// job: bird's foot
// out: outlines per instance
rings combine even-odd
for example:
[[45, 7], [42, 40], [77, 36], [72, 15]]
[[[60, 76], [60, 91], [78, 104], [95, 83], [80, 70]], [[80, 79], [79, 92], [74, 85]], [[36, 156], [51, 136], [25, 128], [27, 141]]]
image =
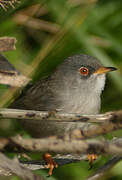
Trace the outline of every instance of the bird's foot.
[[90, 167], [90, 170], [93, 166], [93, 162], [97, 159], [97, 155], [95, 154], [88, 154], [88, 159]]
[[48, 173], [50, 177], [52, 175], [53, 171], [53, 169], [58, 167], [58, 165], [54, 160], [51, 155], [52, 154], [46, 153], [43, 155], [44, 161], [45, 159], [47, 166], [46, 164], [46, 168], [49, 168], [49, 173]]

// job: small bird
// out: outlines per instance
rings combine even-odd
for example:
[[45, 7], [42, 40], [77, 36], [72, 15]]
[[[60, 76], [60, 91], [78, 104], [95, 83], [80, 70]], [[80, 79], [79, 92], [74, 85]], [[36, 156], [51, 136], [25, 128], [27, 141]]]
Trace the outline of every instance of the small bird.
[[[17, 100], [11, 105], [12, 108], [25, 109], [31, 110], [52, 111], [59, 111], [63, 113], [70, 113], [93, 114], [97, 114], [100, 112], [101, 102], [101, 97], [100, 97], [105, 85], [106, 73], [117, 69], [114, 67], [105, 67], [95, 58], [87, 55], [79, 54], [80, 55], [75, 55], [65, 59], [63, 63], [59, 65], [53, 73], [49, 76], [41, 80], [31, 87]], [[25, 118], [22, 122], [24, 127], [35, 137], [43, 137], [55, 135], [59, 135], [65, 132], [70, 129], [77, 128], [77, 124], [72, 122], [58, 123], [46, 122], [46, 120], [39, 122], [41, 121], [30, 120], [29, 122]], [[50, 154], [47, 153], [44, 157], [46, 158], [49, 157], [49, 161], [48, 159], [47, 162], [53, 162], [47, 167], [51, 167], [50, 168], [49, 174], [52, 175], [53, 163], [56, 168], [57, 166], [52, 159]], [[89, 155], [89, 159], [92, 163], [93, 158]], [[97, 157], [93, 155], [94, 159]]]
[[[59, 111], [65, 113], [71, 113], [92, 114], [98, 114], [100, 110], [101, 104], [101, 98], [100, 98], [102, 90], [103, 90], [105, 85], [106, 73], [117, 69], [114, 67], [104, 67], [96, 58], [86, 55], [80, 54], [69, 57], [65, 59], [63, 63], [59, 65], [53, 73], [49, 76], [41, 80], [31, 87], [18, 99], [11, 105], [12, 108], [25, 109], [31, 110], [52, 111]], [[58, 123], [58, 128], [56, 127], [56, 123], [54, 124], [44, 121], [39, 122], [31, 120], [29, 123], [25, 120], [22, 120], [24, 127], [29, 130], [31, 134], [35, 137], [43, 137], [55, 135], [63, 133], [70, 128], [77, 128], [73, 127], [71, 123], [64, 123], [64, 125]]]

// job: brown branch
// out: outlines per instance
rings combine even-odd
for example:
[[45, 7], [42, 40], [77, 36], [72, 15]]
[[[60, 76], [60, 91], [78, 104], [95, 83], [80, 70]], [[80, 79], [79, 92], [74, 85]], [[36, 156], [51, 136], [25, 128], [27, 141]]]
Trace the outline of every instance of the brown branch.
[[68, 134], [63, 135], [65, 136], [59, 137], [52, 137], [39, 139], [29, 138], [24, 138], [20, 136], [17, 136], [9, 138], [10, 139], [5, 138], [1, 138], [0, 141], [0, 147], [2, 151], [6, 149], [6, 148], [11, 150], [15, 152], [15, 148], [21, 152], [45, 152], [47, 151], [59, 153], [64, 153], [83, 154], [92, 153], [99, 154], [122, 155], [122, 138], [117, 139], [110, 141], [98, 139], [87, 139], [89, 140], [78, 139], [73, 137]]
[[0, 54], [0, 82], [1, 84], [5, 84], [16, 87], [22, 87], [26, 85], [30, 80], [29, 78], [23, 75], [16, 70], [13, 65], [9, 63], [9, 62], [4, 56]]
[[[89, 153], [119, 155], [117, 154], [122, 155], [122, 139], [116, 139], [111, 141], [103, 140], [97, 140], [93, 139], [87, 140], [83, 140], [84, 137], [89, 137], [104, 133], [109, 132], [112, 130], [118, 129], [122, 127], [122, 111], [110, 112], [105, 114], [95, 115], [90, 115], [70, 114], [55, 113], [35, 111], [18, 110], [12, 109], [0, 109], [1, 118], [11, 118], [26, 119], [30, 120], [33, 119], [36, 121], [40, 121], [40, 122], [45, 119], [50, 122], [54, 123], [63, 122], [69, 122], [67, 123], [73, 122], [77, 124], [83, 124], [83, 127], [79, 129], [73, 130], [73, 131], [60, 136], [40, 139], [23, 139], [25, 138], [19, 136], [10, 138], [9, 139], [3, 138], [0, 139], [0, 147], [1, 151], [9, 149], [15, 151], [16, 148], [18, 153], [19, 152], [29, 152], [27, 151], [36, 152], [40, 152], [51, 151], [61, 153], [74, 153], [76, 158], [76, 154], [82, 153], [85, 154]], [[43, 169], [45, 164], [41, 164], [40, 163], [38, 167], [35, 167], [39, 164], [34, 164], [31, 162], [27, 164], [25, 163], [27, 162], [21, 162], [25, 166], [28, 168], [32, 169], [39, 168], [40, 165]], [[61, 159], [56, 159], [58, 163], [58, 164], [62, 163], [62, 165], [68, 163], [75, 162], [79, 159], [63, 159], [63, 157], [61, 161]], [[91, 124], [91, 122], [97, 122], [97, 124]], [[104, 129], [102, 130], [104, 131], [98, 131], [98, 126], [100, 130]], [[96, 131], [92, 130], [96, 128]], [[107, 125], [109, 127], [106, 127], [106, 123]]]
[[8, 51], [11, 50], [15, 50], [16, 48], [15, 49], [16, 38], [10, 37], [0, 37], [0, 52]]
[[[78, 138], [85, 138], [92, 137], [108, 133], [109, 132], [122, 128], [122, 110], [118, 111], [111, 112], [103, 114], [93, 115], [92, 115], [72, 114], [56, 112], [52, 113], [45, 111], [46, 112], [40, 111], [25, 110], [9, 109], [0, 109], [0, 112], [1, 118], [6, 118], [19, 119], [20, 121], [23, 119], [24, 119], [28, 122], [29, 126], [33, 121], [37, 122], [36, 126], [36, 128], [38, 123], [38, 128], [42, 126], [45, 119], [47, 122], [54, 124], [52, 123], [56, 124], [57, 128], [59, 127], [59, 129], [61, 124], [65, 123], [65, 127], [69, 125], [71, 123], [69, 130], [70, 136], [74, 136]], [[72, 131], [70, 130], [75, 129]]]
[[14, 72], [14, 76], [13, 74], [11, 77], [10, 72], [5, 72], [4, 74], [0, 72], [0, 84], [5, 84], [15, 87], [23, 87], [27, 85], [27, 83], [31, 80], [29, 78], [21, 74], [15, 73]]
[[18, 24], [29, 27], [30, 28], [32, 28], [38, 30], [44, 30], [51, 33], [56, 33], [60, 30], [60, 26], [57, 24], [42, 20], [28, 16], [27, 15], [18, 13], [18, 15], [17, 13], [14, 17], [14, 21]]
[[25, 149], [26, 150], [34, 152], [36, 151], [39, 152], [51, 151], [59, 153], [76, 153], [74, 154], [85, 153], [85, 154], [90, 153], [101, 154], [122, 155], [122, 138], [111, 141], [104, 140], [88, 139], [90, 140], [74, 139], [72, 137], [67, 134], [62, 137], [57, 137], [38, 139], [32, 139], [34, 138], [29, 139], [25, 139], [19, 136], [20, 137], [14, 137], [10, 139], [19, 146]]
[[[68, 135], [66, 135], [62, 137], [56, 137], [40, 139], [25, 139], [19, 136], [13, 137], [8, 139], [2, 138], [0, 140], [0, 148], [2, 151], [5, 150], [9, 150], [9, 152], [13, 150], [13, 152], [18, 152], [19, 149], [19, 152], [41, 152], [50, 151], [61, 153], [71, 153], [73, 154], [63, 155], [59, 155], [55, 157], [54, 158], [54, 159], [60, 166], [63, 165], [84, 160], [85, 160], [87, 156], [83, 154], [91, 153], [100, 154], [102, 155], [107, 154], [121, 156], [122, 154], [122, 138], [116, 139], [111, 140], [113, 141], [101, 140], [97, 140], [93, 139], [87, 140], [76, 139], [72, 139], [72, 137], [68, 137]], [[21, 166], [25, 167], [32, 170], [42, 169], [46, 168], [44, 160], [38, 161], [31, 160], [27, 161], [22, 161], [20, 160], [19, 162]], [[97, 171], [97, 174], [99, 174], [94, 176], [102, 176], [104, 171], [103, 169], [104, 167]], [[105, 164], [105, 168], [109, 168], [113, 165], [108, 163], [108, 165]], [[114, 162], [116, 161], [112, 161], [112, 163]]]
[[[43, 180], [45, 179], [41, 177], [32, 173], [31, 171], [26, 168], [21, 166], [19, 162], [18, 163], [17, 159], [11, 160], [6, 157], [1, 153], [0, 154], [0, 175], [4, 175], [4, 176], [8, 175], [7, 176], [11, 174], [14, 174], [20, 177], [25, 180]], [[1, 170], [2, 168], [2, 172]]]
[[[30, 80], [29, 78], [23, 75], [16, 70], [13, 65], [9, 63], [9, 62], [4, 56], [0, 54], [0, 84], [5, 84], [16, 87], [22, 87], [26, 85]], [[15, 49], [16, 38], [10, 37], [1, 37], [0, 40], [0, 52], [8, 51], [11, 50], [15, 50], [16, 48]], [[9, 1], [5, 1], [5, 3], [7, 2]], [[10, 2], [15, 2], [13, 1], [12, 1]], [[1, 0], [0, 2], [1, 4]]]
[[96, 180], [101, 178], [106, 175], [111, 168], [113, 168], [113, 166], [115, 166], [121, 159], [122, 161], [122, 156], [113, 156], [112, 158], [99, 169], [95, 172], [96, 173], [86, 179], [87, 180]]

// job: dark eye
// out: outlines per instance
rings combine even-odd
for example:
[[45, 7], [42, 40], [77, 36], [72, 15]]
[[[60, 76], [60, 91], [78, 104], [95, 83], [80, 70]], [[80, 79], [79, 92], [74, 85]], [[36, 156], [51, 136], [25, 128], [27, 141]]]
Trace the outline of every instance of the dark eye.
[[80, 74], [83, 75], [87, 76], [89, 72], [88, 68], [84, 67], [81, 67], [80, 70]]

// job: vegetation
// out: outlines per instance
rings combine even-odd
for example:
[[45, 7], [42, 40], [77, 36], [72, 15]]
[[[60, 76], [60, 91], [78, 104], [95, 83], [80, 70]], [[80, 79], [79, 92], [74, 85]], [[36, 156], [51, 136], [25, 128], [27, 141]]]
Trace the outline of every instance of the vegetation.
[[[101, 112], [122, 109], [122, 35], [122, 5], [121, 0], [114, 1], [114, 0], [60, 0], [21, 0], [19, 4], [18, 2], [13, 0], [12, 5], [14, 4], [15, 8], [9, 7], [6, 9], [1, 6], [2, 1], [0, 0], [0, 36], [7, 36], [16, 37], [17, 41], [16, 50], [14, 51], [3, 53], [15, 67], [23, 74], [32, 78], [33, 83], [42, 77], [47, 75], [52, 72], [56, 65], [62, 61], [67, 57], [79, 53], [88, 54], [98, 58], [105, 66], [114, 66], [118, 68], [118, 72], [109, 74], [105, 90], [102, 97], [102, 107]], [[96, 169], [102, 165], [110, 157], [100, 157], [95, 163], [92, 170], [88, 170], [89, 166], [87, 162], [83, 162], [58, 168], [50, 179], [72, 179], [70, 180], [84, 179], [89, 175], [96, 171]], [[0, 106], [5, 107], [13, 101], [21, 92], [20, 88], [15, 91], [14, 89], [4, 85], [0, 85]], [[1, 135], [8, 135], [12, 133], [20, 131], [20, 127], [15, 121], [15, 125], [10, 123], [9, 121], [3, 122], [1, 119]], [[117, 180], [122, 179], [121, 169], [122, 167], [122, 162], [120, 162], [110, 171], [104, 179], [109, 180], [115, 179]], [[121, 135], [121, 131], [107, 135], [108, 138]], [[41, 170], [36, 173], [46, 176], [44, 171]], [[39, 155], [30, 155], [34, 158], [39, 158]], [[8, 179], [14, 180], [19, 178], [13, 177]]]

